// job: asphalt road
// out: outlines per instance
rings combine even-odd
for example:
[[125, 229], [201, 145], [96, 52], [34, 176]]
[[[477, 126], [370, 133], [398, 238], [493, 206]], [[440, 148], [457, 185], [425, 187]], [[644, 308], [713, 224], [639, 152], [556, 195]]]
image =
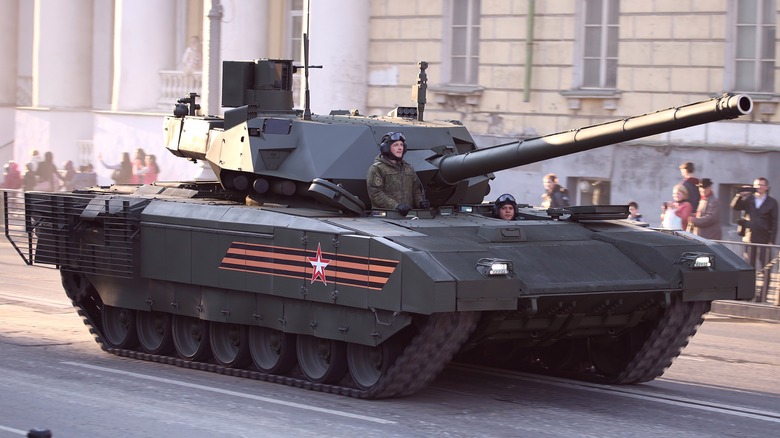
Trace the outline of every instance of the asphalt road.
[[51, 429], [54, 437], [292, 437], [503, 437], [526, 436], [553, 437], [646, 437], [776, 436], [780, 426], [780, 324], [709, 316], [697, 335], [663, 377], [651, 383], [624, 387], [612, 387], [518, 373], [509, 373], [451, 364], [431, 386], [410, 398], [375, 401], [359, 400], [279, 385], [118, 357], [102, 352], [63, 293], [56, 270], [26, 266], [6, 241], [0, 243], [0, 418], [0, 438], [24, 436], [31, 427]]

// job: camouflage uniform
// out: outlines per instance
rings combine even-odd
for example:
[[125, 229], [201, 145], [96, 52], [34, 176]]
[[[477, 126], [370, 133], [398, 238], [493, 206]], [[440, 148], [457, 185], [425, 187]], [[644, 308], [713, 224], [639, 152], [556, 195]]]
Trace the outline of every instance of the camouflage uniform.
[[396, 209], [399, 204], [406, 204], [413, 208], [420, 206], [420, 202], [423, 198], [423, 194], [421, 184], [412, 166], [403, 160], [399, 162], [392, 161], [380, 154], [375, 159], [373, 164], [369, 169], [367, 177], [367, 189], [373, 208], [390, 209]]

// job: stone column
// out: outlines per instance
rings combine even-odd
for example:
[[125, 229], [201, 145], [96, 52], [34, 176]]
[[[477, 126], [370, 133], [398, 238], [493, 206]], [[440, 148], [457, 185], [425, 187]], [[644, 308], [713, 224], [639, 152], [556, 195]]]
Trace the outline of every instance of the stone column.
[[16, 103], [17, 80], [18, 70], [18, 61], [17, 49], [19, 44], [18, 33], [18, 28], [19, 12], [18, 5], [16, 0], [0, 0], [0, 29], [3, 29], [4, 36], [0, 40], [0, 59], [4, 60], [0, 64], [0, 107], [14, 107]]
[[206, 0], [204, 4], [204, 8], [206, 12], [206, 16], [203, 33], [204, 37], [203, 48], [203, 77], [201, 97], [201, 109], [204, 114], [219, 114], [221, 105], [220, 91], [221, 89], [221, 51], [222, 27], [221, 23], [224, 16], [224, 11], [219, 0]]
[[267, 33], [268, 29], [269, 11], [268, 0], [254, 0], [250, 2], [223, 2], [223, 19], [226, 23], [222, 27], [221, 60], [249, 60], [269, 57]]
[[113, 63], [114, 35], [113, 30], [114, 2], [95, 1], [92, 18], [93, 24], [92, 63], [92, 109], [105, 110], [110, 109], [111, 105], [113, 76]]
[[319, 0], [309, 2], [311, 6], [310, 14], [304, 13], [304, 32], [306, 32], [306, 20], [308, 14], [309, 24], [309, 61], [311, 65], [323, 65], [323, 69], [312, 69], [309, 73], [309, 83], [312, 111], [316, 114], [326, 114], [333, 109], [357, 109], [365, 112], [367, 96], [367, 74], [369, 35], [370, 2], [362, 0]]
[[177, 55], [175, 51], [175, 0], [115, 0], [114, 47], [112, 111], [126, 111], [149, 110], [156, 107], [161, 88], [160, 70], [171, 70], [176, 67]]
[[92, 29], [91, 22], [92, 0], [72, 0], [67, 2], [58, 1], [52, 2], [37, 2], [34, 17], [33, 54], [32, 63], [33, 88], [32, 105], [38, 107], [75, 108], [89, 108], [91, 104], [91, 47]]
[[213, 114], [221, 114], [221, 73], [223, 60], [250, 60], [263, 57], [268, 57], [267, 36], [268, 4], [267, 0], [254, 0], [250, 2], [230, 2], [223, 4], [218, 0], [206, 2], [206, 12], [207, 16], [204, 22], [204, 75], [201, 105], [204, 113]]

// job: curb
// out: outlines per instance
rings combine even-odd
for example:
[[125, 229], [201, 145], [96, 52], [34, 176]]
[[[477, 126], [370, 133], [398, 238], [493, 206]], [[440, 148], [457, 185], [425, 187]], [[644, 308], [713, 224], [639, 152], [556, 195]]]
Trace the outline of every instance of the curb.
[[780, 322], [780, 306], [775, 306], [768, 304], [763, 304], [746, 302], [730, 301], [713, 301], [710, 313], [715, 314], [734, 317], [767, 321], [776, 322]]

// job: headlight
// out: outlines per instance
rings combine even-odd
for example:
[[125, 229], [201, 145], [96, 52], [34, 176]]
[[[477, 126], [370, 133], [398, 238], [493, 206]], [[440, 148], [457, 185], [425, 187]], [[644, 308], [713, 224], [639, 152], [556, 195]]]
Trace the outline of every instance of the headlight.
[[714, 256], [710, 254], [700, 253], [684, 253], [681, 258], [681, 263], [691, 269], [705, 269], [714, 268]]
[[483, 276], [503, 276], [511, 274], [513, 271], [512, 261], [484, 258], [478, 261], [476, 268]]

